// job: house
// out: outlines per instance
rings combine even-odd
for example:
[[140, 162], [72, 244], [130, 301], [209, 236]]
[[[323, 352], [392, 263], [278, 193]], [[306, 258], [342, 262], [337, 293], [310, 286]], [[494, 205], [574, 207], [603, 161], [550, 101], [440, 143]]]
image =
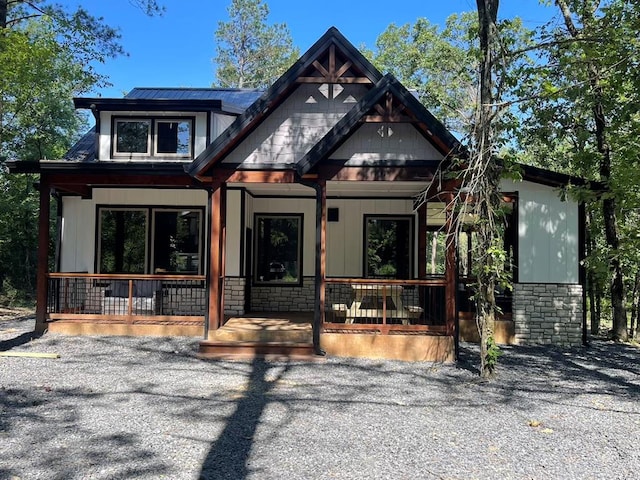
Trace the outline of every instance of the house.
[[[430, 184], [439, 164], [459, 150], [459, 141], [392, 75], [383, 75], [338, 31], [331, 27], [266, 93], [253, 90], [136, 88], [123, 98], [75, 98], [75, 107], [92, 111], [96, 125], [61, 160], [11, 164], [13, 172], [28, 171], [40, 173], [40, 209], [37, 329], [69, 333], [187, 335], [202, 337], [201, 352], [322, 352], [338, 355], [450, 361], [455, 359], [457, 340], [473, 338], [475, 324], [468, 294], [474, 251], [473, 228], [464, 231], [456, 243], [445, 241], [450, 215], [447, 206], [457, 185], [434, 182], [427, 201], [414, 209], [415, 197]], [[503, 313], [497, 328], [498, 341], [509, 343], [579, 344], [584, 330], [584, 276], [581, 271], [584, 212], [576, 202], [560, 199], [556, 190], [572, 180], [567, 176], [525, 166], [523, 182], [503, 181], [504, 197], [510, 211], [504, 241], [513, 258], [514, 289], [498, 296]], [[59, 223], [55, 272], [46, 271], [50, 197], [57, 198]], [[261, 337], [234, 336], [233, 327], [244, 323], [261, 329]], [[285, 331], [277, 341], [268, 336], [270, 329]]]

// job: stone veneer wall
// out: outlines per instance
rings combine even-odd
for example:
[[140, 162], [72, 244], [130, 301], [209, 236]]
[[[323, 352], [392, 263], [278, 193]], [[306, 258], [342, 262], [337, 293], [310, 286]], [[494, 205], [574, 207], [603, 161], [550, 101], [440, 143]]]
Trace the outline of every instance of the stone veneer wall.
[[241, 277], [225, 277], [224, 288], [224, 313], [228, 315], [243, 315], [245, 312], [245, 289], [246, 279]]
[[304, 277], [302, 286], [253, 286], [251, 289], [251, 309], [254, 311], [275, 312], [290, 311], [314, 311], [315, 289], [315, 277]]
[[513, 294], [513, 318], [515, 326], [516, 344], [550, 344], [566, 346], [580, 345], [582, 341], [582, 312], [583, 308], [582, 295], [582, 286], [578, 284], [515, 284]]

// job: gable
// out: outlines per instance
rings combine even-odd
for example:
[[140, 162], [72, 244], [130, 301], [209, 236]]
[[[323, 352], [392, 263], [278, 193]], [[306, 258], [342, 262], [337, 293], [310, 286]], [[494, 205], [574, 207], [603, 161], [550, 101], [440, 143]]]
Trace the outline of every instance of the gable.
[[319, 141], [324, 137], [327, 133], [366, 93], [367, 89], [364, 85], [356, 84], [337, 85], [308, 83], [300, 85], [279, 107], [253, 130], [221, 163], [228, 165], [233, 165], [242, 168], [257, 168], [292, 167]]
[[412, 125], [407, 123], [387, 124], [367, 123], [358, 128], [339, 148], [330, 155], [329, 159], [343, 161], [346, 166], [356, 166], [378, 162], [394, 162], [403, 163], [409, 161], [440, 161], [445, 157]]
[[[361, 95], [362, 87], [369, 90], [383, 75], [336, 29], [332, 27], [280, 78], [271, 86], [267, 92], [233, 122], [225, 132], [211, 143], [207, 149], [193, 161], [187, 169], [188, 173], [202, 180], [211, 175], [213, 166], [226, 160], [241, 144], [249, 140], [227, 163], [261, 165], [268, 151], [278, 156], [276, 149], [267, 149], [269, 142], [277, 148], [283, 144], [277, 137], [284, 132], [288, 137], [297, 136], [301, 142], [299, 148], [282, 152], [282, 156], [275, 162], [271, 161], [267, 166], [277, 164], [290, 164], [313, 143], [304, 138], [307, 131], [314, 140], [320, 133], [331, 128], [345, 112], [343, 107], [325, 109], [326, 118], [319, 121], [323, 124], [317, 131], [312, 118], [302, 118], [310, 124], [297, 125], [288, 108], [308, 99], [303, 94], [312, 92], [314, 88], [321, 92], [326, 99], [335, 100], [339, 97], [346, 99], [352, 92]], [[279, 110], [267, 127], [260, 126]], [[315, 107], [305, 103], [303, 109], [309, 111]], [[318, 110], [327, 104], [323, 101], [315, 106]], [[258, 129], [258, 135], [248, 138]], [[357, 102], [354, 96], [350, 101]], [[291, 96], [298, 97], [290, 101]], [[336, 105], [343, 102], [332, 102]]]

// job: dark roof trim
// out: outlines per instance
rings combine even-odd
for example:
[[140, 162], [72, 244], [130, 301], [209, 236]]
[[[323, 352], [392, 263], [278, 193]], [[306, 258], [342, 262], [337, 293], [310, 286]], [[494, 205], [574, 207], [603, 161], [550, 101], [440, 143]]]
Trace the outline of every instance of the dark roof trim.
[[89, 162], [52, 161], [48, 160], [38, 161], [22, 161], [14, 160], [6, 163], [10, 173], [35, 173], [39, 174], [44, 173], [68, 173], [72, 174], [93, 173], [104, 173], [128, 175], [145, 174], [152, 175], [177, 175], [184, 174], [184, 163], [170, 162], [107, 162], [103, 161]]
[[569, 184], [577, 186], [585, 186], [592, 190], [602, 190], [603, 185], [600, 182], [592, 181], [579, 177], [552, 171], [532, 166], [521, 164], [517, 165], [521, 169], [523, 180], [554, 187], [561, 187], [569, 185]]
[[233, 104], [226, 103], [221, 100], [213, 99], [148, 99], [126, 98], [117, 99], [105, 98], [83, 98], [78, 97], [74, 99], [74, 106], [78, 109], [90, 109], [93, 111], [100, 111], [111, 110], [115, 111], [124, 110], [170, 111], [210, 111], [214, 110], [223, 113], [238, 115], [242, 113], [244, 109]]
[[331, 44], [335, 45], [349, 56], [351, 62], [374, 84], [383, 76], [335, 27], [331, 27], [319, 40], [312, 45], [286, 73], [282, 76], [257, 100], [241, 115], [194, 160], [191, 165], [185, 168], [190, 175], [197, 176], [226, 153], [236, 143], [242, 140], [255, 126], [257, 122], [267, 117], [278, 104], [278, 100], [287, 92], [297, 86], [296, 80], [317, 58], [321, 54], [327, 50]]
[[402, 85], [392, 74], [387, 74], [376, 84], [375, 88], [370, 91], [331, 129], [298, 163], [297, 168], [299, 175], [305, 175], [313, 166], [336, 150], [341, 145], [362, 125], [361, 120], [388, 91], [402, 101], [415, 116], [418, 122], [424, 124], [432, 135], [438, 137], [449, 150], [445, 152], [427, 136], [425, 136], [434, 146], [438, 150], [445, 156], [460, 147], [460, 142]]

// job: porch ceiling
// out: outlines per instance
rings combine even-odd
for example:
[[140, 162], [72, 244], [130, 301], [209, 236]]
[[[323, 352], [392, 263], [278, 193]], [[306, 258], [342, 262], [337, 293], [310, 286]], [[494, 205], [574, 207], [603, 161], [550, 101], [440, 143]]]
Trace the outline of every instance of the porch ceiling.
[[[327, 185], [327, 196], [354, 197], [388, 197], [411, 198], [418, 194], [428, 185], [427, 181], [416, 182], [368, 181], [329, 181]], [[236, 188], [240, 187], [244, 188], [251, 194], [255, 196], [268, 196], [315, 197], [315, 191], [308, 186], [297, 184], [230, 183], [229, 187]]]

